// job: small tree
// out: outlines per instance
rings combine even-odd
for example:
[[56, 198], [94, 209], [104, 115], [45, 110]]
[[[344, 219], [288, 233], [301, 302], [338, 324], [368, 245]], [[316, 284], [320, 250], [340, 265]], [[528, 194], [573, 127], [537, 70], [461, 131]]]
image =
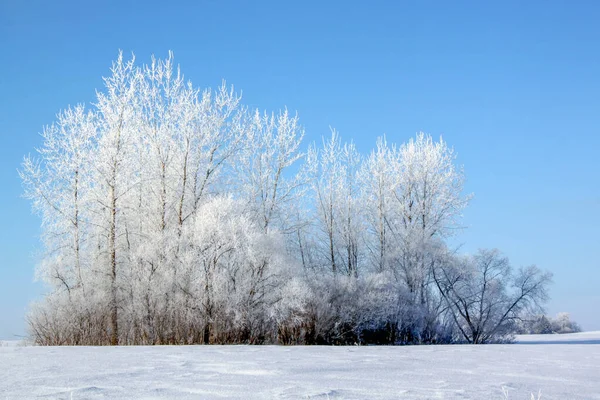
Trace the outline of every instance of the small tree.
[[569, 313], [565, 312], [559, 312], [555, 318], [551, 323], [551, 328], [554, 333], [559, 333], [559, 334], [580, 332], [581, 330], [580, 326], [575, 322], [571, 321]]
[[550, 319], [544, 315], [540, 315], [533, 321], [528, 333], [533, 334], [549, 334], [553, 333], [552, 323]]
[[514, 273], [507, 258], [502, 256], [499, 251], [495, 250], [479, 250], [474, 256], [464, 257], [452, 256], [434, 268], [434, 280], [463, 339], [469, 343], [477, 344], [496, 341], [511, 333], [515, 323], [524, 313], [541, 310], [543, 302], [548, 298], [547, 291], [552, 275], [534, 266], [521, 268]]

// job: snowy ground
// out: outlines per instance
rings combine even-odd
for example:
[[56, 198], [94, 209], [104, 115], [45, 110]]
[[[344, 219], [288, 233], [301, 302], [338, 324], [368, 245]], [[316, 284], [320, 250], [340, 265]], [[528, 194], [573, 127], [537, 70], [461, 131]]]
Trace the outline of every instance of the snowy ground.
[[573, 334], [551, 335], [518, 335], [515, 341], [519, 344], [600, 344], [600, 331], [596, 331], [594, 332], [582, 332]]
[[346, 347], [215, 346], [163, 347], [24, 347], [9, 341], [0, 346], [0, 400], [44, 398], [49, 399], [291, 399], [478, 399], [505, 399], [503, 388], [508, 391], [508, 399], [530, 399], [531, 394], [541, 390], [541, 399], [600, 399], [600, 332], [569, 335], [518, 337], [519, 344], [473, 346]]

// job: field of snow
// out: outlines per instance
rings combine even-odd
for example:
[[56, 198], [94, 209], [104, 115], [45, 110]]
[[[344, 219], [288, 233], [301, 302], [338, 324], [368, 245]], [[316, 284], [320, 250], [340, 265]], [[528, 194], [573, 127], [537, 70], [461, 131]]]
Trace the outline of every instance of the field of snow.
[[573, 334], [549, 335], [517, 335], [516, 340], [517, 344], [600, 344], [600, 331], [596, 331], [594, 332], [582, 332]]
[[376, 347], [191, 346], [141, 347], [25, 347], [13, 342], [4, 342], [0, 347], [0, 400], [44, 398], [49, 399], [343, 399], [529, 399], [541, 390], [541, 399], [600, 399], [600, 332], [569, 335], [519, 336], [517, 345], [468, 345], [434, 346]]

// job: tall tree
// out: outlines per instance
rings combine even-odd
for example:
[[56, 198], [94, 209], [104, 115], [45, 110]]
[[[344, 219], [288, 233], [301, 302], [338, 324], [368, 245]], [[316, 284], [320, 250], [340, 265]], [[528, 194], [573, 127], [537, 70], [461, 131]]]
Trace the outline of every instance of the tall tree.
[[237, 165], [237, 176], [240, 180], [239, 191], [243, 198], [248, 199], [248, 210], [260, 224], [264, 232], [268, 232], [272, 228], [289, 231], [291, 218], [288, 211], [293, 202], [298, 199], [302, 185], [301, 176], [292, 174], [291, 167], [304, 156], [299, 150], [301, 141], [304, 135], [304, 130], [299, 124], [298, 116], [292, 116], [285, 110], [276, 115], [260, 114], [257, 109], [248, 119], [245, 140]]
[[90, 184], [89, 177], [91, 161], [90, 150], [94, 145], [97, 135], [95, 114], [85, 110], [84, 106], [80, 105], [74, 108], [70, 108], [58, 114], [57, 122], [44, 129], [42, 136], [44, 140], [43, 145], [38, 151], [38, 158], [26, 156], [20, 173], [25, 189], [25, 196], [32, 201], [34, 210], [42, 216], [43, 238], [47, 253], [38, 273], [55, 288], [61, 288], [70, 293], [73, 288], [84, 288], [83, 265], [88, 261], [82, 253], [90, 227], [84, 213], [89, 206]]
[[362, 244], [363, 221], [362, 200], [358, 177], [361, 159], [353, 143], [342, 143], [339, 134], [332, 128], [331, 139], [323, 140], [322, 149], [311, 148], [307, 159], [311, 166], [312, 175], [311, 184], [315, 207], [318, 228], [322, 236], [324, 245], [321, 251], [333, 274], [342, 273], [358, 277], [359, 261], [361, 261], [360, 248]]
[[119, 343], [119, 280], [118, 275], [126, 260], [125, 254], [126, 244], [123, 239], [125, 238], [126, 198], [137, 183], [131, 172], [130, 166], [133, 141], [139, 122], [138, 118], [139, 97], [136, 92], [139, 84], [139, 75], [133, 59], [125, 62], [121, 53], [111, 69], [112, 76], [105, 79], [106, 93], [99, 92], [97, 105], [99, 122], [98, 146], [93, 177], [97, 218], [96, 222], [99, 245], [102, 249], [101, 257], [106, 254], [110, 291], [109, 301], [110, 315], [110, 341], [113, 346]]

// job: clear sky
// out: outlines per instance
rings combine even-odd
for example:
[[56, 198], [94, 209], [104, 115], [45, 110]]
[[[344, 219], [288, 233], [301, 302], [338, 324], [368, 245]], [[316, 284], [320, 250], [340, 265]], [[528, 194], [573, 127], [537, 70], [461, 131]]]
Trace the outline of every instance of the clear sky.
[[152, 54], [164, 58], [172, 50], [186, 77], [199, 87], [215, 87], [224, 79], [243, 91], [245, 105], [274, 111], [284, 107], [297, 111], [306, 130], [306, 144], [328, 134], [331, 125], [346, 139], [353, 139], [363, 153], [371, 150], [378, 135], [387, 134], [388, 141], [403, 142], [419, 131], [441, 136], [456, 149], [467, 176], [466, 191], [476, 194], [464, 217], [466, 229], [454, 241], [470, 252], [480, 247], [501, 249], [516, 266], [536, 264], [555, 273], [548, 313], [567, 311], [587, 330], [600, 330], [600, 15], [600, 2], [592, 1], [360, 1], [298, 1], [294, 2], [192, 1], [185, 3], [142, 1], [89, 2], [0, 0], [0, 252], [0, 340], [25, 334], [25, 315], [28, 304], [42, 293], [42, 285], [33, 281], [40, 220], [31, 214], [28, 202], [20, 197], [22, 191], [17, 171], [23, 156], [39, 146], [42, 127], [54, 121], [56, 112], [70, 104], [92, 102], [120, 48], [146, 63]]

